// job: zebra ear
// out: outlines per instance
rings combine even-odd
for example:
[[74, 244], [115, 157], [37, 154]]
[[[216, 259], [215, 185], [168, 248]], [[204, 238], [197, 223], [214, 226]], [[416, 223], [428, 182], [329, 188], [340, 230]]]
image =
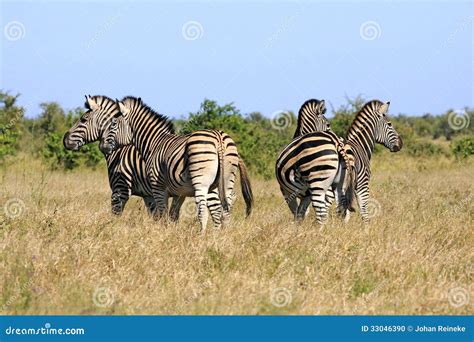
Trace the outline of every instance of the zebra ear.
[[90, 109], [94, 111], [94, 110], [98, 110], [100, 107], [94, 99], [89, 95], [85, 97], [88, 105]]
[[323, 100], [321, 100], [319, 106], [319, 113], [322, 113], [319, 115], [323, 115], [325, 112], [326, 107], [325, 106], [325, 101]]
[[119, 108], [121, 113], [124, 115], [128, 115], [130, 111], [130, 110], [123, 102], [119, 101], [118, 102]]
[[382, 115], [385, 115], [388, 111], [390, 103], [390, 101], [387, 102], [381, 105], [379, 109], [379, 113]]

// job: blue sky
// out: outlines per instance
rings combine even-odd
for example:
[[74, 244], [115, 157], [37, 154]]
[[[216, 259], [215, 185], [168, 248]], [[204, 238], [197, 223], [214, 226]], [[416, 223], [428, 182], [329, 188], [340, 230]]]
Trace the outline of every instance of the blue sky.
[[473, 106], [473, 40], [474, 2], [438, 1], [333, 2], [307, 1], [235, 1], [161, 2], [37, 1], [33, 2], [1, 1], [1, 29], [0, 88], [21, 93], [20, 104], [27, 107], [27, 117], [39, 114], [39, 102], [57, 101], [67, 109], [83, 105], [85, 94], [103, 94], [117, 99], [127, 95], [141, 96], [146, 103], [166, 115], [180, 117], [198, 109], [204, 97], [223, 103], [234, 102], [243, 113], [259, 111], [268, 116], [279, 110], [296, 110], [307, 98], [322, 98], [336, 107], [345, 102], [344, 97], [362, 94], [368, 99], [392, 100], [391, 113], [418, 115], [428, 112], [439, 114], [447, 110]]

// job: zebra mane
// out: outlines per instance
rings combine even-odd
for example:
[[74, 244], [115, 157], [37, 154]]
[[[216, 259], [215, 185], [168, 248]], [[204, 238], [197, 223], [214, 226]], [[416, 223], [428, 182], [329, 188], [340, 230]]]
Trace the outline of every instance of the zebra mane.
[[[101, 106], [105, 104], [108, 104], [114, 102], [116, 101], [104, 95], [95, 95], [90, 97]], [[84, 104], [84, 106], [87, 110], [91, 110], [91, 109], [87, 100], [86, 100]]]
[[134, 110], [140, 110], [140, 112], [151, 115], [158, 123], [162, 124], [165, 129], [170, 133], [174, 134], [175, 132], [174, 124], [167, 116], [160, 114], [153, 109], [147, 105], [139, 98], [132, 96], [125, 96], [121, 101], [123, 104], [128, 103], [128, 106]]
[[303, 104], [300, 108], [298, 113], [297, 126], [295, 133], [294, 138], [311, 131], [315, 131], [316, 127], [315, 127], [317, 120], [321, 120], [318, 117], [322, 116], [322, 114], [319, 114], [317, 110], [319, 105], [322, 101], [315, 99], [309, 99], [303, 103]]
[[365, 114], [371, 116], [375, 114], [375, 113], [382, 104], [383, 106], [383, 102], [377, 99], [374, 99], [364, 104], [364, 105], [361, 109], [356, 115], [356, 118], [361, 115]]
[[383, 105], [382, 101], [375, 99], [364, 104], [362, 108], [358, 111], [353, 120], [347, 131], [346, 137], [348, 138], [352, 135], [357, 133], [360, 129], [359, 127], [360, 125], [368, 127], [371, 127], [371, 125], [367, 126], [366, 121], [376, 120], [377, 115], [378, 117], [377, 111], [381, 105]]

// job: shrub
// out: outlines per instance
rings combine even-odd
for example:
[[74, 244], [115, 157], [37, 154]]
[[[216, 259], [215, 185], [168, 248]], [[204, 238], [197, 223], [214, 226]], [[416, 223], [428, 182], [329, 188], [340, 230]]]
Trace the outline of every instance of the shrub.
[[472, 136], [465, 136], [467, 137], [462, 137], [455, 140], [451, 142], [450, 146], [452, 152], [456, 158], [466, 158], [474, 154], [474, 137]]
[[293, 113], [289, 112], [285, 115], [289, 125], [280, 129], [276, 129], [272, 124], [272, 120], [263, 116], [259, 113], [252, 113], [245, 119], [240, 112], [232, 103], [220, 106], [214, 101], [205, 99], [201, 106], [199, 111], [195, 113], [190, 113], [188, 121], [180, 122], [181, 128], [180, 133], [185, 134], [201, 129], [217, 129], [222, 130], [231, 136], [238, 146], [239, 153], [248, 166], [251, 170], [267, 179], [273, 178], [276, 158], [285, 145], [290, 142], [294, 133], [296, 120]]
[[11, 95], [8, 93], [0, 91], [0, 104], [1, 102], [0, 111], [0, 161], [7, 155], [14, 155], [18, 149], [18, 140], [21, 134], [21, 125], [23, 117], [24, 109], [15, 104], [19, 95]]
[[82, 165], [90, 167], [96, 167], [103, 158], [103, 154], [99, 151], [98, 144], [90, 144], [82, 146], [79, 151], [71, 151], [64, 148], [62, 140], [64, 135], [60, 133], [48, 133], [45, 138], [45, 145], [42, 151], [42, 156], [54, 169], [61, 168], [68, 170], [70, 170]]
[[415, 139], [405, 144], [404, 148], [405, 148], [410, 155], [418, 157], [429, 156], [439, 155], [446, 154], [446, 151], [442, 147], [431, 142], [427, 140]]

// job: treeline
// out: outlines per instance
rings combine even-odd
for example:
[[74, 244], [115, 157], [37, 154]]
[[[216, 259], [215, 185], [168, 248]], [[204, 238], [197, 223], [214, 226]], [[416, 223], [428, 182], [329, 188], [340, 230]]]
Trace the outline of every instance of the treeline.
[[[72, 169], [82, 166], [95, 167], [104, 163], [104, 159], [96, 144], [85, 145], [77, 152], [65, 150], [62, 144], [63, 134], [85, 113], [82, 107], [66, 111], [56, 102], [42, 103], [40, 113], [33, 119], [24, 117], [25, 110], [17, 104], [19, 96], [0, 91], [0, 162], [4, 163], [9, 157], [22, 152], [41, 159], [53, 168]], [[267, 178], [273, 177], [274, 163], [279, 152], [292, 138], [296, 125], [296, 116], [292, 111], [274, 113], [272, 118], [267, 117], [258, 112], [243, 114], [233, 104], [219, 105], [214, 101], [205, 99], [197, 111], [189, 114], [187, 119], [174, 121], [178, 132], [183, 134], [199, 129], [221, 129], [230, 134], [237, 143], [241, 155], [253, 172]], [[459, 111], [448, 110], [445, 114], [436, 116], [429, 114], [418, 116], [399, 115], [391, 117], [393, 124], [404, 140], [404, 148], [401, 152], [418, 157], [441, 155], [462, 159], [474, 154], [474, 129], [472, 124], [474, 113], [472, 109], [466, 108]], [[364, 98], [358, 97], [354, 99], [348, 99], [346, 104], [335, 109], [329, 115], [332, 129], [343, 138], [356, 113], [365, 103]], [[376, 153], [383, 151], [383, 147], [377, 146]]]

